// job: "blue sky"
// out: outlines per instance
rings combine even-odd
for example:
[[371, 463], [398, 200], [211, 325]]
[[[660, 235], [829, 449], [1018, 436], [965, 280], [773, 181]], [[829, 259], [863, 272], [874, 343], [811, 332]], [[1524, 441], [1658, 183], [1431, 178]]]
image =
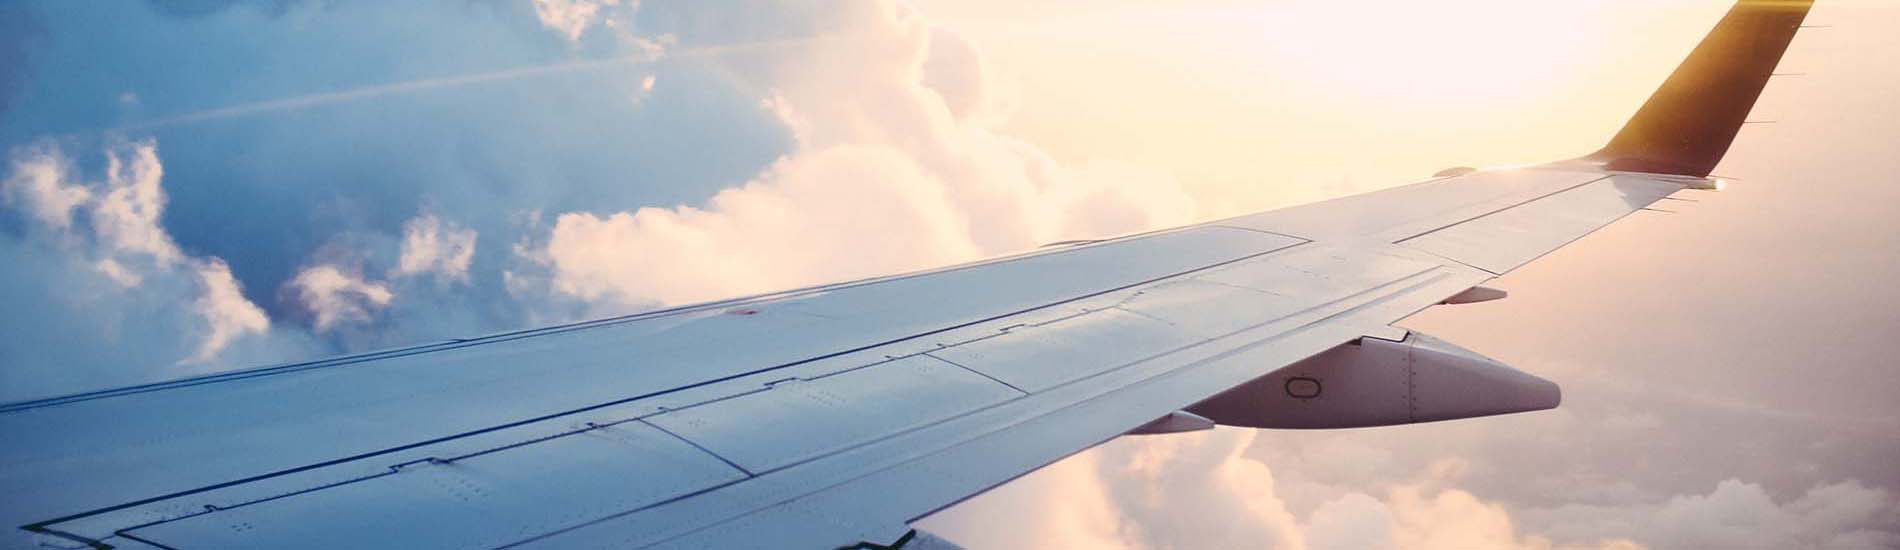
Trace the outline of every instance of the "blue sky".
[[[57, 314], [17, 324], [17, 341], [58, 344], [7, 347], [7, 398], [43, 395], [245, 365], [463, 336], [931, 265], [1021, 249], [1065, 235], [1115, 233], [1190, 219], [1193, 204], [1169, 183], [1142, 185], [1148, 173], [1057, 164], [1038, 149], [978, 124], [988, 103], [974, 50], [907, 7], [878, 2], [778, 3], [462, 2], [335, 2], [33, 3], [8, 5], [10, 69], [0, 136], [13, 167], [8, 186], [7, 246], [50, 262], [9, 273], [11, 300]], [[106, 197], [138, 186], [136, 194], [137, 219], [118, 220]], [[157, 249], [131, 247], [126, 230]]]
[[[152, 147], [162, 165], [164, 201], [158, 227], [187, 256], [225, 261], [248, 299], [276, 320], [269, 336], [299, 342], [285, 354], [272, 345], [239, 359], [221, 354], [203, 368], [337, 352], [516, 327], [527, 319], [526, 307], [508, 299], [497, 272], [534, 212], [612, 212], [644, 205], [702, 201], [718, 188], [742, 181], [789, 148], [789, 136], [753, 98], [737, 92], [727, 76], [690, 64], [632, 63], [511, 78], [169, 124], [164, 119], [213, 109], [449, 76], [487, 73], [637, 53], [635, 46], [608, 39], [573, 42], [541, 25], [526, 3], [391, 4], [375, 2], [291, 2], [274, 4], [40, 3], [10, 6], [33, 32], [13, 36], [28, 55], [11, 63], [23, 77], [11, 85], [0, 138], [15, 160], [38, 154], [57, 156], [71, 182], [99, 182], [111, 151]], [[458, 284], [415, 284], [363, 322], [375, 330], [352, 326], [313, 334], [309, 308], [280, 290], [304, 268], [334, 262], [356, 277], [398, 264], [403, 224], [425, 214], [484, 236]], [[8, 347], [9, 364], [118, 362], [122, 365], [42, 390], [65, 391], [102, 382], [177, 374], [176, 368], [126, 368], [124, 362], [168, 363], [182, 356], [161, 351], [192, 329], [183, 322], [144, 327], [130, 319], [77, 319], [42, 325], [50, 334], [95, 334], [86, 324], [110, 325], [113, 345]], [[36, 279], [7, 291], [55, 301], [89, 273], [16, 274]], [[30, 238], [35, 229], [10, 217], [16, 246], [40, 246], [47, 255], [99, 256], [79, 245]], [[8, 372], [10, 397], [34, 392], [48, 373], [23, 367]], [[113, 298], [80, 290], [101, 300], [155, 297], [152, 287], [141, 285]], [[669, 85], [643, 90], [642, 79], [661, 76]], [[192, 292], [182, 289], [158, 301], [177, 303]]]
[[[273, 321], [268, 331], [244, 331], [228, 351], [170, 369], [206, 323], [183, 311], [195, 295], [187, 268], [157, 264], [140, 284], [115, 288], [92, 265], [123, 253], [84, 226], [101, 222], [91, 203], [71, 208], [73, 231], [34, 225], [31, 200], [14, 188], [5, 218], [9, 248], [51, 260], [7, 272], [9, 303], [37, 303], [53, 317], [20, 324], [15, 341], [49, 343], [5, 348], [7, 398], [54, 393], [228, 366], [364, 349], [575, 318], [587, 309], [554, 296], [514, 299], [501, 274], [517, 263], [513, 248], [547, 230], [542, 216], [573, 212], [608, 214], [645, 206], [703, 202], [719, 189], [745, 182], [794, 147], [789, 131], [764, 104], [760, 84], [720, 64], [671, 59], [643, 37], [664, 35], [669, 50], [746, 43], [825, 32], [832, 9], [769, 18], [806, 21], [806, 29], [717, 24], [716, 10], [688, 4], [623, 11], [624, 30], [593, 29], [578, 37], [544, 23], [529, 2], [380, 3], [346, 2], [13, 3], [5, 20], [28, 31], [8, 34], [6, 109], [0, 116], [0, 141], [17, 167], [43, 161], [59, 170], [58, 186], [104, 195], [114, 186], [107, 163], [147, 152], [163, 173], [152, 233], [169, 239], [187, 263], [223, 262], [249, 301]], [[446, 235], [478, 236], [455, 276], [390, 280], [382, 274], [400, 265], [405, 223], [438, 219]], [[333, 265], [350, 280], [325, 296], [346, 322], [330, 322], [289, 284], [306, 269]], [[653, 297], [635, 296], [605, 308], [640, 307]], [[174, 322], [143, 324], [142, 308]], [[733, 62], [772, 63], [771, 51]], [[246, 348], [252, 337], [273, 342]]]

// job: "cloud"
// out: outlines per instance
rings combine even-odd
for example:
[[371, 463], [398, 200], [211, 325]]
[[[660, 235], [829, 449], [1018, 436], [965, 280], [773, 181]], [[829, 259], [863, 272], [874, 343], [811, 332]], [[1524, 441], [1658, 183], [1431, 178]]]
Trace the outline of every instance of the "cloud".
[[[604, 16], [602, 12], [604, 8], [612, 8], [620, 5], [620, 0], [532, 0], [535, 13], [542, 24], [564, 36], [569, 40], [579, 40], [589, 27], [599, 24]], [[629, 0], [630, 6], [638, 6], [637, 0]]]
[[1305, 548], [1298, 522], [1275, 493], [1274, 474], [1261, 463], [1239, 456], [1255, 436], [1252, 431], [1223, 429], [1216, 431], [1158, 437], [1122, 438], [1065, 460], [920, 522], [919, 526], [958, 543], [977, 548], [1003, 547], [1164, 549], [1169, 548]]
[[[1388, 544], [1394, 548], [1433, 550], [1474, 549], [1517, 549], [1550, 548], [1549, 540], [1535, 536], [1520, 537], [1517, 527], [1503, 504], [1483, 500], [1469, 491], [1446, 486], [1454, 481], [1466, 464], [1459, 460], [1445, 460], [1433, 465], [1420, 481], [1391, 487], [1384, 502], [1389, 523], [1383, 526], [1391, 536]], [[1628, 545], [1621, 541], [1608, 541], [1597, 545], [1607, 549]]]
[[160, 186], [163, 170], [157, 156], [155, 143], [148, 141], [107, 154], [107, 182], [102, 194], [89, 208], [95, 234], [101, 244], [117, 255], [142, 256], [164, 268], [182, 260], [182, 254], [168, 233], [160, 227], [159, 220], [165, 206], [165, 195]]
[[956, 545], [973, 549], [1006, 548], [1133, 550], [1143, 548], [1132, 531], [1136, 526], [1128, 522], [1099, 478], [1099, 457], [1092, 453], [1085, 453], [1047, 467], [1021, 479], [975, 497], [970, 503], [927, 518], [917, 525], [918, 529], [937, 534], [950, 534], [949, 540]]
[[271, 325], [263, 310], [244, 297], [228, 266], [221, 260], [213, 258], [200, 263], [195, 269], [202, 289], [194, 304], [194, 309], [208, 324], [208, 332], [194, 354], [187, 359], [192, 362], [209, 362], [235, 339], [244, 335], [267, 332]]
[[1307, 547], [1313, 550], [1384, 550], [1396, 548], [1393, 527], [1396, 521], [1389, 506], [1372, 496], [1362, 493], [1351, 493], [1323, 504], [1312, 513], [1305, 528]]
[[[1285, 499], [1286, 481], [1264, 460], [1247, 452], [1258, 433], [1225, 428], [1214, 431], [1153, 437], [1124, 437], [1056, 464], [985, 496], [927, 519], [920, 525], [953, 541], [987, 547], [1023, 546], [1016, 533], [1038, 534], [1053, 528], [1042, 524], [1045, 516], [1094, 525], [1060, 525], [1060, 532], [1122, 534], [1125, 548], [1243, 547], [1290, 549], [1514, 550], [1613, 550], [1723, 548], [1820, 548], [1865, 549], [1892, 548], [1900, 539], [1893, 529], [1900, 516], [1900, 499], [1888, 491], [1851, 480], [1815, 485], [1796, 498], [1778, 502], [1759, 485], [1731, 479], [1718, 483], [1709, 492], [1672, 495], [1614, 506], [1569, 504], [1550, 509], [1492, 500], [1461, 486], [1482, 469], [1467, 458], [1441, 458], [1378, 491], [1358, 482], [1326, 487], [1332, 495], [1303, 510]], [[1298, 485], [1329, 476], [1326, 463], [1281, 468]], [[1033, 545], [1040, 548], [1085, 548], [1096, 542], [1082, 538]], [[1023, 493], [1033, 487], [1035, 491], [1074, 497], [1034, 498]]]
[[[87, 224], [113, 254], [92, 259], [93, 272], [121, 286], [138, 286], [147, 269], [195, 256], [220, 259], [240, 288], [278, 290], [277, 299], [257, 302], [268, 320], [320, 337], [326, 354], [495, 331], [648, 307], [921, 268], [1029, 248], [1046, 242], [1134, 231], [1191, 220], [1198, 209], [1169, 175], [1104, 160], [1060, 162], [997, 129], [995, 81], [970, 43], [890, 1], [851, 1], [831, 9], [767, 2], [745, 11], [707, 4], [517, 2], [498, 5], [341, 3], [309, 8], [279, 2], [258, 10], [227, 2], [164, 6], [157, 15], [134, 9], [108, 18], [85, 4], [33, 5], [28, 10], [46, 30], [30, 48], [47, 58], [87, 58], [115, 81], [98, 84], [40, 64], [25, 79], [29, 108], [13, 111], [0, 127], [0, 142], [107, 127], [166, 141], [166, 162], [126, 155], [107, 168], [111, 186], [48, 188], [62, 165], [23, 168], [5, 198], [33, 218]], [[183, 79], [150, 68], [205, 50], [234, 57], [230, 63], [199, 64], [203, 78]], [[362, 50], [421, 52], [372, 64], [355, 63]], [[72, 216], [80, 202], [103, 204], [99, 215]], [[291, 68], [347, 66], [348, 73]], [[272, 63], [244, 62], [254, 52]], [[440, 32], [411, 33], [421, 23]]]
[[13, 152], [13, 161], [10, 174], [0, 185], [0, 192], [7, 204], [21, 208], [42, 224], [62, 232], [71, 228], [73, 210], [91, 200], [91, 193], [86, 187], [68, 182], [70, 176], [62, 158], [54, 151], [46, 150], [47, 144], [38, 147]]
[[773, 62], [751, 73], [755, 85], [772, 91], [762, 103], [795, 137], [796, 147], [745, 185], [719, 192], [702, 207], [645, 208], [608, 214], [566, 213], [558, 216], [544, 246], [529, 252], [548, 268], [554, 291], [589, 301], [608, 300], [631, 305], [672, 304], [922, 268], [1031, 248], [1045, 242], [1112, 235], [1189, 221], [1197, 207], [1168, 176], [1102, 160], [1066, 167], [1031, 146], [964, 117], [986, 103], [981, 67], [967, 43], [891, 3], [864, 3], [867, 14], [853, 26], [767, 57]]
[[941, 27], [932, 27], [919, 84], [937, 94], [953, 117], [960, 120], [970, 119], [1000, 106], [993, 89], [994, 85], [980, 53], [974, 46], [953, 30]]
[[1618, 537], [1651, 548], [1732, 548], [1737, 550], [1783, 548], [1880, 549], [1900, 544], [1900, 500], [1889, 490], [1871, 487], [1853, 479], [1812, 485], [1796, 497], [1778, 501], [1760, 484], [1727, 478], [1706, 492], [1680, 494], [1616, 506], [1567, 504], [1549, 508], [1522, 507], [1518, 515], [1547, 527], [1551, 539], [1573, 539], [1585, 537]]
[[[7, 364], [1, 399], [74, 391], [107, 382], [129, 383], [242, 364], [226, 356], [232, 346], [269, 335], [272, 326], [262, 310], [247, 299], [222, 258], [185, 254], [160, 224], [166, 205], [156, 141], [113, 142], [103, 149], [103, 178], [89, 181], [62, 148], [49, 141], [10, 150], [10, 168], [0, 188], [9, 201], [0, 214], [20, 215], [16, 231], [0, 234], [0, 247], [18, 262], [0, 273], [0, 293], [12, 309], [39, 313], [4, 322], [8, 338], [34, 345], [0, 347], [0, 363]], [[273, 351], [246, 350], [246, 357], [261, 358], [303, 348], [292, 338], [266, 345]]]
[[[1257, 435], [1247, 430], [1217, 430], [1174, 437], [1134, 438], [1105, 449], [1098, 475], [1126, 516], [1139, 520], [1142, 546], [1149, 548], [1179, 548], [1188, 546], [1302, 548], [1297, 521], [1277, 494], [1275, 476], [1263, 463], [1240, 456]], [[1170, 521], [1151, 521], [1164, 516]]]
[[473, 258], [477, 234], [475, 230], [444, 222], [435, 216], [425, 214], [406, 222], [403, 227], [403, 237], [397, 266], [391, 276], [414, 276], [430, 273], [434, 274], [438, 282], [467, 282], [469, 266]]
[[[656, 61], [666, 32], [633, 34], [634, 18], [643, 14], [627, 1], [597, 13], [596, 24], [576, 43], [545, 27], [530, 2], [350, 2], [295, 4], [280, 11], [218, 1], [179, 11], [64, 3], [20, 5], [44, 31], [28, 35], [20, 101], [0, 119], [0, 145], [12, 151], [55, 135], [67, 146], [91, 147], [102, 129], [164, 143], [167, 202], [159, 224], [182, 251], [223, 258], [244, 289], [280, 290], [340, 235], [351, 235], [352, 257], [377, 278], [399, 267], [404, 225], [420, 211], [481, 235], [456, 293], [400, 292], [407, 298], [443, 298], [433, 319], [417, 306], [390, 335], [441, 337], [521, 328], [538, 304], [516, 303], [499, 280], [513, 259], [509, 246], [531, 236], [513, 222], [520, 211], [609, 214], [655, 204], [701, 204], [723, 188], [743, 184], [784, 154], [790, 139], [753, 90], [742, 88], [706, 58], [749, 53], [684, 52]], [[258, 302], [273, 317], [292, 320], [304, 310], [294, 299]], [[89, 59], [84, 71], [43, 60]], [[353, 343], [336, 342], [332, 352], [351, 351]], [[602, 33], [614, 17], [627, 24]], [[196, 72], [186, 78], [173, 69], [182, 65]]]
[[320, 333], [329, 331], [344, 323], [365, 323], [371, 321], [373, 313], [389, 304], [396, 297], [385, 284], [363, 280], [361, 276], [336, 265], [323, 264], [310, 267], [302, 271], [288, 283], [286, 288], [293, 292], [299, 302], [312, 317], [313, 328]]
[[544, 253], [554, 273], [553, 283], [558, 291], [590, 300], [612, 299], [628, 303], [682, 303], [916, 268], [968, 258], [978, 252], [964, 225], [968, 221], [945, 209], [944, 189], [900, 153], [884, 147], [843, 147], [787, 158], [754, 183], [715, 195], [707, 208], [644, 209], [601, 217], [573, 212], [558, 217]]
[[1816, 486], [1791, 502], [1778, 503], [1759, 485], [1733, 479], [1722, 481], [1709, 494], [1675, 496], [1645, 516], [1639, 525], [1658, 546], [1672, 548], [1698, 548], [1769, 549], [1782, 548], [1875, 549], [1900, 547], [1900, 534], [1885, 530], [1900, 514], [1900, 504], [1888, 490], [1872, 488], [1853, 480]]
[[267, 331], [269, 324], [259, 308], [244, 298], [222, 259], [186, 257], [159, 224], [166, 201], [161, 184], [163, 170], [153, 140], [116, 145], [106, 151], [105, 182], [91, 186], [68, 180], [67, 159], [51, 146], [19, 153], [6, 188], [32, 198], [27, 202], [33, 215], [48, 228], [64, 232], [70, 228], [72, 212], [81, 208], [93, 229], [85, 246], [70, 251], [80, 256], [97, 256], [92, 265], [97, 271], [128, 290], [140, 287], [149, 276], [172, 276], [182, 263], [200, 286], [194, 309], [209, 329], [187, 362], [209, 362], [237, 336]]

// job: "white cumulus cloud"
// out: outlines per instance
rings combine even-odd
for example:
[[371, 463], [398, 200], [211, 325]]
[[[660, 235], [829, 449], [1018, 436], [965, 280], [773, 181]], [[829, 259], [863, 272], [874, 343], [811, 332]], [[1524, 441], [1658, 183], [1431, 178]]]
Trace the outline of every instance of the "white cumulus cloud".
[[91, 192], [84, 186], [69, 182], [70, 177], [64, 158], [45, 145], [14, 152], [11, 172], [7, 178], [0, 181], [0, 195], [9, 205], [21, 208], [42, 224], [60, 231], [71, 228], [73, 210], [91, 199]]
[[887, 2], [875, 4], [876, 17], [832, 37], [784, 48], [764, 70], [745, 73], [770, 93], [760, 100], [796, 136], [796, 149], [744, 185], [721, 192], [704, 205], [651, 208], [609, 214], [569, 213], [558, 215], [545, 244], [526, 252], [546, 267], [553, 291], [587, 300], [634, 305], [673, 304], [927, 267], [1031, 248], [1051, 241], [1112, 235], [1190, 221], [1197, 208], [1168, 175], [1103, 161], [1064, 165], [1026, 143], [988, 128], [982, 121], [958, 116], [982, 110], [982, 74], [973, 51], [951, 33], [937, 32], [918, 15]]
[[107, 178], [103, 192], [90, 206], [91, 221], [98, 240], [112, 252], [121, 255], [145, 256], [162, 266], [169, 266], [183, 257], [170, 235], [160, 226], [160, 217], [164, 209], [166, 198], [161, 186], [163, 171], [154, 142], [146, 141], [132, 146], [127, 150], [113, 151], [107, 158]]
[[[577, 40], [592, 26], [602, 24], [603, 10], [621, 5], [621, 0], [532, 0], [535, 13], [543, 25], [571, 40]], [[629, 0], [629, 5], [637, 5], [637, 1]]]
[[298, 302], [312, 317], [312, 325], [319, 333], [328, 331], [345, 322], [368, 322], [375, 312], [388, 305], [396, 296], [384, 283], [367, 281], [359, 275], [336, 265], [323, 264], [309, 267], [301, 271], [285, 285], [295, 293]]
[[1817, 485], [1792, 501], [1779, 503], [1760, 485], [1733, 479], [1722, 481], [1707, 495], [1678, 495], [1639, 518], [1638, 527], [1661, 548], [1730, 548], [1738, 550], [1788, 548], [1864, 549], [1869, 550], [1900, 547], [1900, 535], [1881, 529], [1900, 517], [1900, 504], [1890, 492], [1853, 481]]
[[228, 266], [216, 258], [198, 263], [195, 269], [202, 292], [194, 302], [194, 309], [207, 323], [208, 331], [195, 352], [188, 360], [195, 362], [209, 361], [234, 340], [242, 335], [267, 332], [271, 324], [264, 311], [244, 297]]
[[[69, 308], [43, 329], [91, 335], [84, 349], [61, 347], [50, 353], [16, 361], [50, 361], [49, 365], [19, 364], [15, 369], [52, 368], [89, 352], [131, 356], [136, 362], [191, 364], [195, 370], [220, 363], [221, 354], [241, 338], [268, 333], [272, 325], [263, 310], [248, 300], [224, 260], [211, 256], [191, 256], [182, 251], [160, 222], [167, 202], [156, 141], [113, 142], [104, 149], [103, 179], [88, 181], [57, 146], [46, 142], [12, 150], [10, 171], [0, 187], [9, 205], [34, 222], [8, 246], [44, 255], [27, 260], [40, 263], [40, 278], [13, 282]], [[144, 364], [121, 364], [122, 376], [137, 379], [153, 376]]]
[[980, 251], [968, 237], [967, 220], [943, 208], [946, 199], [943, 185], [920, 171], [900, 153], [880, 146], [838, 148], [785, 159], [754, 183], [717, 194], [706, 208], [644, 209], [601, 217], [576, 212], [559, 216], [544, 252], [555, 274], [554, 285], [559, 291], [592, 300], [687, 302], [911, 268], [970, 257]]
[[1099, 457], [1092, 453], [1086, 453], [1054, 464], [1016, 481], [975, 497], [970, 505], [955, 507], [952, 512], [929, 517], [917, 526], [928, 532], [953, 535], [949, 542], [968, 548], [1011, 548], [1121, 550], [1144, 548], [1129, 522], [1099, 479]]
[[[1301, 511], [1281, 495], [1287, 489], [1266, 461], [1247, 452], [1256, 432], [1223, 428], [1217, 431], [1154, 437], [1125, 437], [1054, 465], [922, 522], [923, 527], [955, 541], [981, 546], [1013, 547], [1034, 539], [1038, 548], [1089, 548], [1098, 545], [1090, 535], [1051, 539], [1046, 533], [1116, 533], [1121, 539], [1117, 546], [1131, 548], [1239, 547], [1288, 549], [1501, 550], [1580, 550], [1821, 548], [1851, 550], [1893, 549], [1900, 539], [1890, 528], [1900, 517], [1900, 499], [1888, 491], [1851, 480], [1816, 485], [1794, 498], [1778, 501], [1760, 485], [1731, 479], [1719, 483], [1707, 493], [1675, 495], [1617, 505], [1568, 505], [1548, 510], [1492, 500], [1461, 486], [1478, 466], [1463, 458], [1439, 459], [1407, 478], [1372, 491], [1356, 480], [1323, 489], [1333, 495]], [[1287, 472], [1307, 486], [1355, 467], [1354, 464], [1312, 464]], [[1548, 530], [1531, 529], [1518, 515], [1528, 515]], [[1035, 498], [1022, 494], [1030, 489], [1063, 497]], [[1044, 526], [1044, 518], [1061, 518], [1067, 525]]]
[[469, 265], [474, 256], [477, 233], [474, 229], [461, 227], [452, 223], [442, 221], [437, 216], [425, 214], [410, 220], [403, 225], [403, 235], [397, 267], [392, 272], [392, 276], [412, 276], [433, 273], [440, 282], [467, 282]]

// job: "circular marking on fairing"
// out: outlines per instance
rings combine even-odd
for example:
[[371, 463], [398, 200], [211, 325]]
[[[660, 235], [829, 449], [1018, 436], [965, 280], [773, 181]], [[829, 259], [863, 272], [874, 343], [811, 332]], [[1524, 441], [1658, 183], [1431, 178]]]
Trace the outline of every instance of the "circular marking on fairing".
[[1295, 377], [1287, 380], [1285, 384], [1285, 391], [1290, 397], [1306, 399], [1318, 397], [1321, 393], [1321, 384], [1317, 379], [1305, 377]]

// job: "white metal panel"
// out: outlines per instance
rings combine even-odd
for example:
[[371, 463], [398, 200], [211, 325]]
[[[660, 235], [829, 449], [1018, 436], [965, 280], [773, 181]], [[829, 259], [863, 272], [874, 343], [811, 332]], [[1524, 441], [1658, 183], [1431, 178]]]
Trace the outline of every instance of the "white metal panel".
[[1123, 301], [1118, 308], [1177, 328], [1200, 339], [1222, 336], [1280, 317], [1297, 310], [1304, 304], [1322, 303], [1332, 296], [1283, 296], [1199, 278], [1189, 278], [1161, 283]]
[[800, 313], [837, 319], [844, 330], [917, 331], [939, 328], [920, 321], [938, 318], [974, 319], [1006, 313], [1024, 312], [1051, 304], [1051, 294], [1071, 298], [1129, 287], [1213, 265], [1299, 245], [1307, 241], [1284, 235], [1225, 227], [1201, 227], [1145, 236], [1133, 240], [1057, 249], [1055, 253], [933, 276], [899, 279], [808, 299], [785, 301], [781, 306]]
[[586, 522], [743, 479], [745, 474], [679, 439], [643, 423], [630, 422], [442, 462], [415, 462], [380, 476], [217, 512], [130, 530], [129, 535], [174, 548], [460, 548], [490, 547]]
[[1039, 325], [1020, 327], [998, 336], [954, 346], [931, 354], [979, 372], [1027, 392], [1037, 392], [1090, 375], [1199, 342], [1203, 339], [1164, 322], [1113, 308], [1105, 308]]
[[[911, 355], [937, 346], [927, 341], [902, 342], [858, 352], [838, 355], [723, 382], [701, 385], [618, 405], [503, 429], [413, 447], [405, 450], [232, 485], [55, 523], [53, 527], [68, 533], [111, 534], [128, 525], [138, 525], [205, 514], [207, 510], [223, 510], [366, 479], [388, 473], [390, 467], [426, 459], [479, 454], [495, 449], [530, 445], [579, 432], [596, 430], [603, 425], [617, 425], [670, 410], [680, 409], [764, 391], [792, 379], [815, 380], [889, 361], [889, 355]], [[943, 337], [970, 339], [982, 334], [994, 334], [1015, 321], [1001, 321], [943, 333]]]
[[1119, 307], [1144, 316], [1161, 320], [1207, 338], [1223, 336], [1426, 271], [1440, 268], [1440, 264], [1368, 251], [1316, 244], [1262, 258], [1231, 264], [1153, 286], [1126, 301]]
[[752, 473], [764, 472], [1022, 396], [1023, 393], [974, 372], [929, 356], [907, 357], [812, 380], [790, 380], [773, 385], [771, 389], [649, 417], [645, 420], [700, 446]]
[[1256, 327], [1312, 307], [1440, 267], [1438, 263], [1325, 246], [1311, 245], [1246, 260], [1142, 287], [1115, 298], [1112, 306], [1049, 322], [1013, 329], [1002, 335], [947, 347], [931, 353], [1032, 393], [1210, 339]]
[[1502, 274], [1681, 189], [1681, 184], [1633, 175], [1620, 175], [1600, 180], [1400, 241], [1402, 245], [1426, 251], [1492, 272]]
[[1216, 222], [1221, 225], [1298, 235], [1309, 239], [1338, 242], [1373, 237], [1386, 237], [1385, 242], [1424, 232], [1448, 223], [1480, 215], [1601, 178], [1604, 174], [1594, 171], [1577, 171], [1542, 168], [1526, 168], [1478, 172], [1461, 176], [1436, 179], [1404, 186], [1289, 208], [1241, 216]]

